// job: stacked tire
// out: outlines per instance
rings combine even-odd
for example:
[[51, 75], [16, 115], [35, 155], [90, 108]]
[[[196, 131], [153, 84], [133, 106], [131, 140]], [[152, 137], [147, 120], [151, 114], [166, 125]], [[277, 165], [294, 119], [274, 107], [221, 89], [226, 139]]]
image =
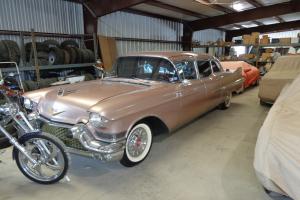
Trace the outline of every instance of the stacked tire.
[[64, 50], [65, 54], [65, 64], [84, 63], [90, 63], [95, 61], [93, 51], [86, 49], [79, 48], [79, 46], [76, 41], [72, 40], [67, 40], [61, 43], [61, 48]]
[[[79, 48], [78, 43], [74, 40], [65, 40], [60, 44], [55, 40], [46, 40], [43, 42], [36, 42], [36, 48], [38, 65], [42, 66], [45, 65], [54, 65], [69, 64], [86, 63], [90, 63], [95, 62], [94, 55], [93, 51], [87, 49]], [[13, 62], [20, 63], [20, 50], [17, 43], [11, 40], [2, 40], [0, 43], [0, 62]], [[34, 66], [34, 50], [33, 52], [32, 42], [25, 43], [25, 48], [26, 62], [30, 63]]]
[[0, 41], [0, 62], [16, 62], [18, 64], [20, 61], [20, 50], [17, 43], [15, 41], [9, 40], [4, 40]]
[[[37, 56], [38, 64], [41, 65], [48, 65], [48, 58], [49, 50], [50, 50], [48, 45], [42, 42], [36, 42], [36, 46]], [[34, 64], [34, 54], [32, 44], [32, 42], [30, 42], [25, 44], [26, 57], [26, 61], [29, 63]]]

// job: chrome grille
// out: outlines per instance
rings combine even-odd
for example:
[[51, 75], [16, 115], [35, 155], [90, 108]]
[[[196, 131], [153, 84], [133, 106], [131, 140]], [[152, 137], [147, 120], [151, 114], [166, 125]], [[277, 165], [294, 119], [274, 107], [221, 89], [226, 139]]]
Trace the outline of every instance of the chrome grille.
[[67, 135], [69, 134], [69, 130], [68, 128], [53, 126], [49, 125], [45, 123], [45, 124], [42, 125], [42, 131], [45, 132], [49, 133], [57, 137], [68, 147], [81, 150], [86, 150], [77, 139], [72, 138], [68, 138]]

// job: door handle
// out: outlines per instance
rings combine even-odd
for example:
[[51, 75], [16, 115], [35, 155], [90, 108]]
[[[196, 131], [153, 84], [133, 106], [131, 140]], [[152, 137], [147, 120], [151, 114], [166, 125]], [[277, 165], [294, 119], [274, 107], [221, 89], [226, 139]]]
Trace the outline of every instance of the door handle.
[[178, 97], [182, 97], [182, 93], [180, 92], [175, 92], [177, 98]]

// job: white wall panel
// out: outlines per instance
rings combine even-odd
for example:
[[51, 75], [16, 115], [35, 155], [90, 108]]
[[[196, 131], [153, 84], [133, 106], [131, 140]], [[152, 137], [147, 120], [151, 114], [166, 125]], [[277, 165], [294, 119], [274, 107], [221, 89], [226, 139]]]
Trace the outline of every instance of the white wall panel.
[[[181, 39], [183, 29], [183, 25], [181, 23], [160, 19], [148, 17], [130, 13], [120, 11], [102, 17], [98, 19], [98, 34], [109, 37], [134, 38], [155, 40], [178, 41], [178, 43]], [[181, 44], [167, 43], [148, 42], [132, 41], [117, 41], [117, 47], [119, 55], [123, 55], [131, 52], [160, 50], [169, 51], [181, 50]]]
[[33, 28], [36, 32], [51, 32], [55, 33], [76, 34], [84, 34], [83, 19], [83, 14], [82, 5], [73, 2], [61, 0], [0, 0], [0, 30], [8, 30], [29, 31]]

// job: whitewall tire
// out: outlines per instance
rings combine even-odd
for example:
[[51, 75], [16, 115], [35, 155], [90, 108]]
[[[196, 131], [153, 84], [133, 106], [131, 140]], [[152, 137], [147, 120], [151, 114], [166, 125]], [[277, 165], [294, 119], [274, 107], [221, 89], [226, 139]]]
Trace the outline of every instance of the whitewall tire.
[[142, 123], [135, 125], [129, 133], [126, 140], [125, 148], [123, 157], [120, 162], [121, 162], [121, 164], [127, 167], [131, 167], [136, 165], [143, 161], [146, 158], [150, 151], [152, 144], [152, 132], [150, 128], [147, 124], [143, 123]]

